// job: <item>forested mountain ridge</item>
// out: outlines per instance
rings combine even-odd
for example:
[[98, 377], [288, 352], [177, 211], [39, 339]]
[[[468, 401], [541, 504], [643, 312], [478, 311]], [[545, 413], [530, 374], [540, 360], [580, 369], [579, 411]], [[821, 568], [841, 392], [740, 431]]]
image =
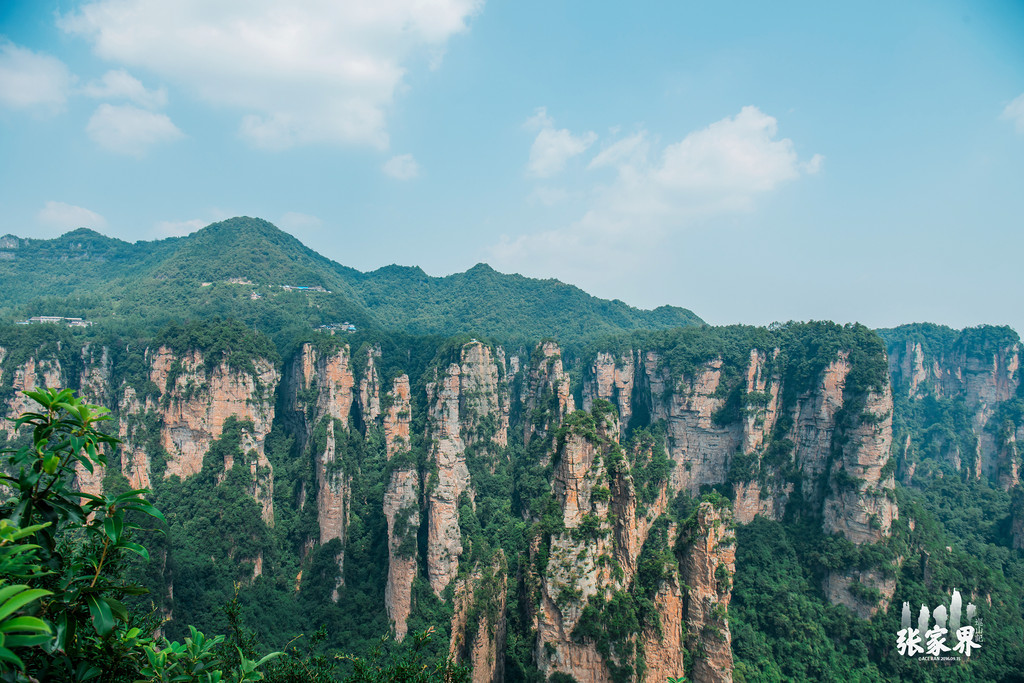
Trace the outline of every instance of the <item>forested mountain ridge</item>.
[[[264, 220], [242, 217], [213, 224], [185, 237], [130, 244], [81, 228], [50, 241], [5, 236], [0, 243], [0, 285], [6, 293], [0, 315], [10, 319], [43, 315], [75, 316], [103, 322], [118, 317], [144, 321], [150, 333], [172, 320], [217, 316], [237, 318], [265, 330], [347, 322], [367, 327], [417, 334], [449, 334], [465, 331], [519, 341], [553, 335], [581, 339], [636, 329], [656, 329], [703, 322], [687, 309], [666, 306], [650, 311], [635, 309], [619, 301], [604, 301], [556, 280], [540, 280], [502, 274], [481, 263], [462, 274], [431, 278], [418, 268], [390, 266], [365, 274], [329, 260]], [[285, 291], [284, 285], [314, 289]]]
[[[152, 558], [134, 565], [170, 635], [180, 638], [187, 623], [218, 633], [231, 628], [222, 607], [236, 595], [244, 621], [267, 649], [327, 626], [317, 652], [368, 652], [390, 631], [396, 651], [408, 646], [409, 634], [434, 626], [436, 651], [470, 665], [476, 681], [663, 681], [670, 675], [697, 681], [846, 680], [1013, 680], [1023, 668], [1024, 508], [1016, 443], [1024, 434], [1019, 338], [1008, 328], [957, 330], [922, 324], [875, 332], [861, 326], [826, 323], [632, 330], [640, 319], [616, 318], [613, 305], [600, 335], [580, 337], [566, 325], [553, 334], [511, 334], [531, 306], [557, 306], [542, 319], [574, 318], [573, 288], [497, 274], [482, 265], [453, 278], [426, 279], [411, 305], [385, 297], [381, 281], [402, 292], [426, 276], [414, 268], [358, 275], [304, 251], [286, 272], [332, 293], [256, 289], [264, 264], [244, 230], [267, 231], [267, 259], [285, 258], [296, 242], [263, 224], [222, 226], [185, 245], [178, 239], [140, 257], [137, 246], [78, 231], [38, 251], [36, 266], [86, 264], [81, 278], [103, 283], [103, 264], [117, 264], [118, 314], [88, 328], [0, 325], [0, 398], [10, 415], [29, 407], [20, 391], [33, 386], [68, 386], [111, 409], [121, 447], [104, 472], [78, 474], [81, 486], [110, 492], [148, 485], [168, 521], [159, 533], [140, 535]], [[935, 606], [957, 588], [985, 620], [985, 644], [969, 661], [947, 664], [901, 656], [895, 648], [902, 604]], [[455, 310], [437, 310], [454, 334], [417, 334], [387, 329], [376, 316], [402, 318], [449, 292], [474, 312], [506, 311], [492, 323], [504, 333], [472, 338]], [[343, 308], [351, 304], [359, 332], [329, 334], [313, 325]], [[162, 315], [143, 323], [145, 300], [131, 291], [139, 272], [147, 296], [163, 291]], [[243, 252], [235, 266], [206, 263], [203, 254]], [[271, 301], [264, 321], [233, 314]], [[601, 301], [588, 299], [583, 315], [601, 315]], [[217, 319], [201, 319], [223, 300]]]

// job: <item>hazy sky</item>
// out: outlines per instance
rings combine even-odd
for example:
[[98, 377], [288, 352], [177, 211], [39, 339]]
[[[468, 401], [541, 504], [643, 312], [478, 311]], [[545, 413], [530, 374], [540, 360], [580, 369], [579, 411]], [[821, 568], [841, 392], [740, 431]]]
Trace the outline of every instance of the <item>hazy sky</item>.
[[264, 217], [336, 261], [365, 270], [392, 263], [419, 265], [434, 276], [462, 271], [483, 260], [499, 270], [572, 282], [597, 295], [644, 307], [685, 305], [712, 323], [811, 319], [857, 320], [876, 327], [926, 320], [961, 326], [986, 322], [1024, 328], [1024, 6], [1019, 0], [860, 2], [598, 2], [435, 0], [314, 1], [98, 0], [89, 2], [0, 0], [0, 233], [48, 238], [82, 225], [131, 241], [183, 234], [235, 214]]

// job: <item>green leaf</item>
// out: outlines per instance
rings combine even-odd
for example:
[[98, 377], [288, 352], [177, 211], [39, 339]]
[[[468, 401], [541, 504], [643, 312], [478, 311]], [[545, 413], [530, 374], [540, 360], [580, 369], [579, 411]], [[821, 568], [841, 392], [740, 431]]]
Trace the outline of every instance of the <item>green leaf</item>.
[[114, 516], [105, 518], [103, 522], [106, 535], [114, 544], [117, 544], [123, 531], [124, 524], [122, 515], [116, 514]]
[[113, 598], [107, 597], [103, 597], [102, 599], [107, 603], [113, 616], [118, 619], [125, 622], [129, 619], [129, 615], [127, 609], [123, 603]]
[[43, 459], [43, 464], [42, 464], [44, 472], [51, 475], [55, 473], [60, 462], [60, 457], [55, 453], [47, 455]]
[[137, 510], [154, 517], [166, 523], [166, 520], [163, 514], [155, 507], [148, 503], [130, 503], [125, 505], [124, 505], [122, 509], [126, 509]]
[[76, 669], [75, 676], [75, 682], [80, 683], [90, 680], [99, 676], [102, 674], [102, 669], [99, 668], [86, 662], [82, 662]]
[[[38, 589], [29, 589], [28, 586], [21, 585], [17, 585], [0, 590], [0, 619], [4, 619], [31, 602], [45, 596], [53, 594], [49, 591]], [[11, 593], [6, 593], [10, 589], [18, 589]]]
[[115, 624], [111, 609], [108, 603], [104, 600], [93, 594], [88, 594], [86, 599], [92, 618], [93, 624], [96, 631], [100, 636], [105, 636], [111, 632]]
[[137, 554], [149, 562], [150, 557], [147, 549], [142, 545], [132, 542], [126, 541], [121, 543], [119, 547]]
[[20, 669], [24, 669], [24, 664], [21, 659], [16, 656], [13, 652], [4, 647], [0, 647], [0, 661], [5, 661], [15, 665]]
[[19, 632], [42, 633], [49, 634], [51, 631], [49, 625], [42, 620], [38, 618], [30, 616], [21, 616], [8, 619], [0, 623], [0, 632], [6, 633]]
[[52, 635], [48, 633], [44, 634], [28, 635], [15, 634], [4, 637], [4, 645], [11, 647], [26, 647], [42, 645], [48, 642], [52, 639]]

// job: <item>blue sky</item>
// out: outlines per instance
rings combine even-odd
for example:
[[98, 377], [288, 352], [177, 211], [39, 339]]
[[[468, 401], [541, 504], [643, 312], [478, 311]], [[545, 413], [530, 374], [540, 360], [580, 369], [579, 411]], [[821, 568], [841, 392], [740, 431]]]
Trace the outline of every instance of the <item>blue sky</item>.
[[457, 0], [344, 2], [94, 0], [89, 2], [0, 2], [0, 233], [49, 238], [81, 225], [130, 241], [183, 234], [234, 214], [264, 217], [340, 263], [367, 270], [391, 263], [419, 265], [434, 276], [462, 271], [483, 260], [501, 271], [562, 279], [601, 296], [648, 308], [666, 303], [689, 307], [712, 323], [831, 319], [881, 327], [926, 319], [959, 327], [986, 322], [1024, 328], [1024, 3], [1011, 1], [862, 3], [664, 2], [609, 3]]

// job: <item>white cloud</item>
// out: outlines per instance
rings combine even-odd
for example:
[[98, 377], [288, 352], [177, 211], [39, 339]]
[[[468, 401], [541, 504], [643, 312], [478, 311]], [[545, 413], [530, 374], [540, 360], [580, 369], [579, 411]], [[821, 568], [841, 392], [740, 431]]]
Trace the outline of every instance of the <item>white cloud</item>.
[[408, 180], [416, 178], [419, 173], [419, 167], [412, 154], [405, 154], [393, 157], [384, 164], [382, 169], [385, 174], [393, 178], [400, 180]]
[[92, 140], [109, 151], [119, 154], [141, 157], [154, 145], [173, 141], [184, 137], [183, 133], [175, 126], [168, 116], [156, 113], [131, 105], [121, 105], [101, 104], [96, 110], [87, 125], [86, 130]]
[[90, 97], [101, 99], [122, 99], [130, 101], [140, 106], [152, 109], [165, 106], [167, 102], [167, 93], [165, 88], [160, 88], [156, 90], [149, 90], [137, 79], [124, 70], [110, 70], [100, 79], [86, 84], [82, 89], [82, 93]]
[[59, 234], [69, 230], [85, 227], [96, 229], [104, 228], [107, 224], [103, 216], [88, 209], [58, 201], [49, 201], [38, 212], [36, 217], [38, 222], [54, 234]]
[[1016, 132], [1020, 134], [1024, 134], [1024, 94], [1021, 94], [1008, 104], [1003, 111], [1000, 118], [1004, 120], [1012, 121]]
[[181, 237], [192, 233], [208, 225], [211, 221], [200, 219], [190, 219], [192, 220], [174, 221], [161, 221], [155, 224], [152, 233], [159, 239], [170, 237]]
[[800, 171], [793, 143], [790, 139], [774, 140], [777, 133], [777, 120], [752, 106], [746, 106], [738, 115], [714, 123], [702, 130], [689, 134], [681, 141], [667, 147], [663, 152], [661, 167], [654, 170], [655, 180], [666, 187], [694, 191], [734, 191], [746, 194], [770, 190], [780, 183], [797, 177]]
[[563, 171], [568, 160], [585, 152], [597, 139], [597, 135], [591, 131], [575, 136], [567, 129], [555, 129], [553, 119], [547, 114], [546, 108], [542, 107], [523, 125], [529, 129], [540, 129], [531, 147], [527, 171], [529, 175], [542, 178], [549, 177]]
[[58, 19], [63, 30], [89, 38], [100, 57], [147, 70], [184, 87], [212, 104], [236, 107], [243, 112], [240, 133], [256, 147], [281, 148], [310, 143], [357, 143], [387, 148], [386, 113], [410, 63], [437, 64], [450, 37], [467, 29], [468, 20], [483, 6], [481, 0], [363, 0], [355, 3], [320, 0], [287, 4], [272, 0], [234, 0], [212, 3], [207, 0], [95, 0]]
[[[801, 162], [791, 139], [777, 139], [778, 127], [776, 119], [749, 105], [735, 116], [722, 119], [658, 150], [643, 130], [607, 145], [590, 160], [582, 182], [588, 186], [589, 207], [576, 222], [535, 233], [504, 238], [491, 249], [491, 256], [499, 267], [535, 274], [555, 272], [576, 282], [591, 279], [594, 272], [624, 274], [657, 256], [667, 235], [693, 224], [697, 220], [752, 209], [755, 198], [803, 175], [819, 172], [825, 158], [817, 154]], [[532, 125], [549, 128], [553, 127], [542, 110], [531, 121]]]
[[16, 45], [8, 40], [0, 38], [0, 104], [12, 108], [28, 108], [39, 107], [52, 110], [58, 109], [64, 105], [74, 78], [64, 63], [53, 56], [35, 52]]
[[645, 161], [649, 154], [649, 144], [645, 132], [640, 132], [617, 141], [604, 149], [593, 158], [588, 166], [588, 169], [611, 167], [634, 166]]

